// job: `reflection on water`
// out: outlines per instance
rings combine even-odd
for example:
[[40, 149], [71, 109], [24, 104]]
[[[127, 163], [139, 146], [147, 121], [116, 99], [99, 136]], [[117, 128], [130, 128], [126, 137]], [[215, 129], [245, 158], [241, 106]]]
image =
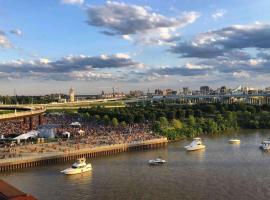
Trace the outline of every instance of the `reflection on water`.
[[67, 182], [68, 181], [72, 181], [73, 183], [77, 183], [82, 184], [89, 183], [91, 181], [92, 175], [93, 172], [91, 171], [87, 171], [89, 172], [85, 172], [81, 174], [68, 175], [64, 175], [64, 176]]
[[186, 151], [186, 156], [190, 156], [190, 158], [195, 159], [202, 162], [203, 160], [204, 162], [205, 157], [205, 153], [206, 149], [199, 149], [201, 150], [191, 151]]
[[[206, 146], [205, 150], [191, 152], [187, 152], [183, 147], [191, 142], [186, 140], [169, 144], [166, 148], [157, 149], [145, 151], [124, 153], [117, 155], [97, 158], [89, 160], [93, 167], [93, 171], [82, 174], [67, 176], [59, 172], [72, 164], [71, 163], [33, 168], [11, 173], [2, 174], [1, 177], [23, 190], [32, 194], [42, 200], [48, 199], [53, 200], [66, 199], [70, 200], [107, 199], [127, 200], [140, 199], [145, 200], [152, 199], [159, 200], [168, 199], [199, 200], [218, 199], [223, 200], [232, 199], [242, 200], [265, 199], [269, 199], [270, 195], [270, 152], [264, 152], [258, 148], [263, 138], [268, 138], [270, 134], [269, 130], [245, 130], [219, 136], [203, 137], [203, 141]], [[148, 160], [153, 158], [161, 157], [168, 161], [163, 165], [154, 167], [148, 166]], [[229, 144], [228, 140], [233, 137], [241, 139], [241, 145]]]

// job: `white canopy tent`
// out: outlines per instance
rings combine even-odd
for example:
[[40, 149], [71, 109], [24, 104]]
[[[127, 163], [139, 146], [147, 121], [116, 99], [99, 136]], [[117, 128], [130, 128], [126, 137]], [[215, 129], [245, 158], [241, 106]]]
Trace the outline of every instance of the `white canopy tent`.
[[34, 130], [27, 133], [23, 134], [22, 134], [14, 138], [16, 140], [26, 140], [30, 138], [37, 138], [39, 133], [39, 132]]
[[68, 131], [62, 133], [63, 136], [68, 136], [66, 137], [70, 138], [70, 132], [66, 132]]
[[73, 122], [69, 125], [71, 126], [75, 126], [80, 127], [82, 125], [78, 122]]

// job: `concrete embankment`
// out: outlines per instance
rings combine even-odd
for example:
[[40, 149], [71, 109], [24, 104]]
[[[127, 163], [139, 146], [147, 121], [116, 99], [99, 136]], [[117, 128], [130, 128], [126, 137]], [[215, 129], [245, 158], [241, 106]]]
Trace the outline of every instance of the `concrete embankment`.
[[16, 158], [12, 158], [4, 159], [0, 160], [0, 172], [16, 170], [31, 167], [40, 166], [65, 162], [72, 161], [76, 159], [81, 157], [90, 158], [102, 156], [118, 154], [118, 153], [137, 150], [143, 150], [162, 147], [166, 146], [168, 142], [167, 138], [162, 138], [158, 139], [155, 139], [138, 142], [122, 144], [110, 145], [102, 146], [91, 148], [86, 148], [66, 153], [63, 152], [53, 153], [52, 154], [48, 153], [24, 157]]

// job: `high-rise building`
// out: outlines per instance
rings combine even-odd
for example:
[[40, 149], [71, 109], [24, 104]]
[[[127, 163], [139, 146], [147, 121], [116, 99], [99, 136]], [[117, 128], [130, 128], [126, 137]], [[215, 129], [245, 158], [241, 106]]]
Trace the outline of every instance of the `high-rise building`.
[[70, 102], [74, 102], [75, 100], [75, 93], [73, 88], [71, 87], [69, 91], [69, 98], [70, 96], [69, 100]]
[[183, 95], [190, 95], [191, 91], [190, 93], [189, 87], [183, 87]]
[[134, 91], [130, 91], [130, 96], [136, 97], [140, 97], [144, 95], [143, 91], [139, 90], [132, 90]]
[[226, 86], [222, 86], [220, 89], [220, 94], [227, 94], [227, 90]]
[[200, 89], [200, 93], [204, 95], [211, 93], [210, 92], [210, 87], [208, 86], [201, 86]]

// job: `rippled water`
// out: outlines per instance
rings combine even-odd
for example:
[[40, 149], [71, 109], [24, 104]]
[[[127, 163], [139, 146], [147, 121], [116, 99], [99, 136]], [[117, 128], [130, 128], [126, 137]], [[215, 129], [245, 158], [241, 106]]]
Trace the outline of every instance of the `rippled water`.
[[[59, 171], [69, 166], [68, 164], [40, 167], [28, 169], [13, 173], [0, 174], [0, 177], [13, 184], [24, 191], [32, 194], [41, 200], [49, 199], [52, 200], [65, 199], [69, 200], [102, 199], [153, 199], [157, 200], [166, 199], [190, 199], [194, 200], [199, 199], [236, 199], [240, 200], [257, 199], [266, 199], [270, 198], [270, 153], [262, 152], [258, 147], [262, 139], [267, 138], [270, 134], [269, 130], [246, 130], [228, 135], [213, 137], [203, 137], [207, 150], [196, 152], [186, 152], [183, 147], [191, 141], [182, 141], [169, 144], [167, 148], [158, 149], [146, 151], [125, 153], [117, 155], [98, 158], [89, 160], [92, 164], [93, 168], [92, 172], [78, 175], [68, 176], [62, 175]], [[147, 160], [161, 156], [168, 161], [162, 166], [158, 166], [152, 167], [147, 165]], [[237, 135], [241, 140], [241, 145], [232, 145], [228, 143], [228, 139]]]

